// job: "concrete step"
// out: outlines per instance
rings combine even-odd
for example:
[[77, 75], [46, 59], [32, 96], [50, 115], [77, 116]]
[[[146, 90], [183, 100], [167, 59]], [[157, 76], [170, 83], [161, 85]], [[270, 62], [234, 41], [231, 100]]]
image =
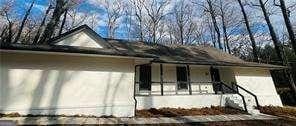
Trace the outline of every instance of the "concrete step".
[[256, 115], [261, 114], [259, 110], [257, 109], [253, 109], [249, 110], [248, 108], [248, 113], [252, 115]]
[[[227, 104], [232, 107], [237, 108], [243, 109], [244, 107], [243, 101], [242, 99], [237, 97], [232, 96], [230, 97], [226, 97]], [[249, 113], [253, 115], [256, 115], [261, 114], [259, 110], [255, 109], [255, 103], [253, 103], [253, 100], [249, 99], [246, 100], [246, 105], [248, 112]]]
[[252, 105], [249, 105], [247, 104], [248, 113], [253, 114], [251, 115], [256, 115], [261, 114], [259, 110], [254, 107], [256, 106]]
[[243, 101], [241, 100], [233, 100], [234, 103], [239, 104], [243, 104]]
[[226, 100], [226, 105], [231, 107], [239, 109], [243, 109], [243, 108], [240, 103], [236, 103], [238, 102], [238, 100], [234, 100], [228, 97], [224, 100]]

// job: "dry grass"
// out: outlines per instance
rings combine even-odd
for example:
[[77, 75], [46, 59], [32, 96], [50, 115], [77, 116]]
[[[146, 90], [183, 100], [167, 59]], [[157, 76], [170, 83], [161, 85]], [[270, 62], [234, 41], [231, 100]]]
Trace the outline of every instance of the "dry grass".
[[165, 108], [157, 109], [153, 108], [145, 110], [137, 110], [136, 115], [136, 117], [172, 117], [183, 116], [187, 116], [206, 115], [212, 115], [231, 114], [243, 114], [244, 112], [240, 110], [230, 108], [211, 106], [213, 107], [207, 108], [209, 107], [201, 108], [194, 108], [190, 109], [178, 108]]
[[20, 117], [22, 116], [18, 113], [14, 113], [4, 114], [0, 113], [0, 118], [3, 117]]

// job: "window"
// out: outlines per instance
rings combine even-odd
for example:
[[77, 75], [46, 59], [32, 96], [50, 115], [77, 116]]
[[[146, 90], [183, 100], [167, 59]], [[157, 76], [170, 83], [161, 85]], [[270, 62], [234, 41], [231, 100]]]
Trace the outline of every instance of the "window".
[[[219, 69], [211, 67], [210, 69], [212, 81], [215, 82], [220, 82], [221, 81], [219, 71]], [[221, 91], [221, 85], [216, 83], [213, 83], [213, 90], [217, 93], [219, 91]]]
[[184, 66], [180, 67], [177, 67], [177, 84], [178, 90], [185, 90], [183, 89], [187, 90], [188, 89], [188, 85], [187, 80], [188, 79], [187, 76], [187, 71], [186, 67], [182, 67]]
[[140, 80], [139, 89], [142, 90], [151, 90], [151, 66], [149, 65], [144, 65], [140, 66], [140, 74], [139, 78]]

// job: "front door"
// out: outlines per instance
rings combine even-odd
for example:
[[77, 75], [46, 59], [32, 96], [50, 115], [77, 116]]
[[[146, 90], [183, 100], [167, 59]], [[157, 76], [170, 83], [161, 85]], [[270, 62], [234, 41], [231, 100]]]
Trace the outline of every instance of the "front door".
[[220, 77], [219, 70], [220, 69], [211, 67], [210, 70], [212, 81], [213, 83], [214, 81], [213, 86], [213, 88], [216, 93], [218, 92], [216, 91], [221, 91], [220, 84], [218, 84], [216, 83], [221, 81]]

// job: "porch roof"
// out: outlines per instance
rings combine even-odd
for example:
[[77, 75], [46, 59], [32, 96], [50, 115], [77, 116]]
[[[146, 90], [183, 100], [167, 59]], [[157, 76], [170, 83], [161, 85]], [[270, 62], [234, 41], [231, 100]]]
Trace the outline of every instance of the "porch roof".
[[275, 65], [260, 63], [251, 62], [247, 62], [239, 58], [224, 52], [212, 47], [208, 47], [181, 45], [174, 45], [150, 44], [146, 44], [148, 43], [134, 41], [134, 42], [116, 39], [112, 39], [104, 38], [108, 43], [118, 50], [122, 52], [129, 53], [140, 53], [138, 54], [148, 55], [156, 57], [152, 62], [162, 63], [183, 64], [207, 65], [222, 66], [228, 66], [251, 67], [256, 67], [276, 69], [281, 69], [286, 68], [283, 66]]

